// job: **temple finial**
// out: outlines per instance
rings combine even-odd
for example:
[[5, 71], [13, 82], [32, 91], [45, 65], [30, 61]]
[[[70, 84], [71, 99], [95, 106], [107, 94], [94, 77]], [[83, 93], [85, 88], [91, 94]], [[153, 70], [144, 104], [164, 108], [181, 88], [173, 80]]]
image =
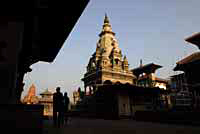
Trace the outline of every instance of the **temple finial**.
[[105, 35], [103, 34], [108, 33], [114, 35], [116, 34], [113, 32], [112, 31], [111, 25], [110, 25], [108, 17], [106, 13], [105, 14], [105, 15], [103, 27], [101, 33], [100, 32], [99, 36]]
[[105, 16], [104, 23], [109, 23], [109, 20], [107, 14], [105, 12]]
[[140, 67], [142, 67], [143, 66], [142, 61], [142, 59], [140, 59]]

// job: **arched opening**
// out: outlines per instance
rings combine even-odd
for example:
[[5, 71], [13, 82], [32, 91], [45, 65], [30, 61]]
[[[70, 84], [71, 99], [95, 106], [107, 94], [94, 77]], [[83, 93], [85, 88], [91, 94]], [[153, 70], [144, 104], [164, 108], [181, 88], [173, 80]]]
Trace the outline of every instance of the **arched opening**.
[[115, 62], [118, 66], [119, 62], [119, 59], [115, 59]]
[[131, 86], [131, 84], [127, 82], [124, 84], [126, 88], [130, 88]]
[[114, 84], [119, 85], [123, 84], [122, 83], [118, 81]]
[[[7, 129], [7, 133], [12, 132], [12, 128], [38, 128], [35, 133], [41, 133], [41, 127], [43, 127], [43, 123], [41, 122], [41, 118], [43, 118], [43, 111], [44, 107], [43, 104], [34, 106], [37, 99], [33, 97], [33, 101], [28, 107], [26, 104], [22, 104], [22, 92], [30, 88], [25, 87], [25, 84], [29, 86], [32, 82], [30, 84], [29, 79], [26, 82], [25, 74], [32, 71], [30, 66], [40, 61], [45, 62], [52, 63], [63, 45], [65, 41], [75, 25], [86, 6], [89, 0], [84, 0], [86, 1], [72, 2], [68, 5], [68, 1], [62, 2], [56, 2], [52, 6], [61, 10], [65, 9], [67, 14], [58, 16], [53, 16], [56, 21], [52, 21], [52, 16], [42, 14], [28, 16], [28, 22], [26, 16], [0, 16], [1, 21], [0, 26], [1, 27], [0, 34], [5, 36], [1, 36], [0, 43], [1, 79], [1, 86], [0, 103], [2, 104], [0, 112], [4, 120], [3, 127], [8, 125], [11, 129]], [[42, 4], [41, 1], [36, 1], [40, 3], [33, 2], [29, 3], [21, 1], [22, 2], [16, 2], [12, 7], [7, 3], [2, 3], [6, 9], [15, 9], [19, 7], [23, 9], [28, 6], [34, 6], [35, 8], [48, 7], [50, 4], [46, 2]], [[54, 88], [64, 83], [60, 82], [61, 79], [59, 74], [57, 79], [59, 82], [50, 86]], [[47, 80], [48, 82], [46, 75], [42, 73], [38, 73], [39, 77], [34, 79], [41, 78], [43, 81]], [[45, 88], [46, 87], [51, 84], [46, 83], [42, 81], [37, 83], [43, 83]], [[25, 130], [20, 129], [15, 132], [25, 132]], [[44, 46], [44, 42], [50, 45], [48, 47]], [[58, 74], [56, 73], [62, 70], [57, 71], [56, 69], [55, 73], [50, 74]], [[71, 12], [71, 11], [70, 6], [75, 11]], [[41, 91], [38, 90], [37, 97]], [[18, 116], [9, 116], [14, 114]], [[66, 5], [64, 9], [62, 5]], [[49, 27], [52, 29], [49, 31]], [[6, 44], [10, 44], [7, 47]], [[49, 108], [46, 105], [45, 108]], [[40, 89], [42, 87], [37, 87]], [[36, 84], [35, 80], [33, 80]]]
[[112, 82], [110, 80], [106, 80], [106, 82], [105, 80], [103, 84], [105, 85], [109, 85], [107, 84], [112, 85]]
[[127, 82], [126, 81], [125, 85], [130, 86], [131, 84]]

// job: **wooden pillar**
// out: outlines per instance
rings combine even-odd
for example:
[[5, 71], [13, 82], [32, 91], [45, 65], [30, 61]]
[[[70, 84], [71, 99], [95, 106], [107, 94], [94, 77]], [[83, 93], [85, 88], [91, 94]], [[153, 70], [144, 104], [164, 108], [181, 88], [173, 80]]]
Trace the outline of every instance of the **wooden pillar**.
[[85, 96], [87, 91], [86, 90], [87, 86], [84, 86], [84, 92]]
[[92, 90], [90, 85], [89, 88], [89, 95], [92, 95]]
[[19, 53], [21, 49], [22, 45], [23, 34], [24, 24], [23, 22], [19, 22], [12, 20], [14, 21], [9, 21], [5, 23], [0, 23], [0, 46], [4, 45], [1, 47], [0, 56], [0, 72], [1, 76], [0, 81], [1, 81], [0, 88], [1, 93], [0, 96], [0, 104], [15, 104], [17, 99], [16, 95], [17, 75], [17, 70], [19, 57]]

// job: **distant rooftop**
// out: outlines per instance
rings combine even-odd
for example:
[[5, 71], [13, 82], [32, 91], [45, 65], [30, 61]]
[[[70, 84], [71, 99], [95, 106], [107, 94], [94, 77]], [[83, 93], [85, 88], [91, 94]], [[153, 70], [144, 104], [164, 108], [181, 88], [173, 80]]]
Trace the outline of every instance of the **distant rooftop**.
[[181, 74], [178, 74], [170, 76], [172, 78], [179, 77], [185, 74], [183, 73], [179, 73]]
[[168, 80], [166, 79], [155, 77], [155, 80], [159, 82], [161, 82], [168, 83]]
[[180, 70], [179, 71], [181, 70], [182, 71], [187, 68], [190, 67], [188, 68], [192, 68], [196, 67], [197, 68], [200, 64], [199, 65], [200, 61], [200, 52], [196, 52], [184, 58], [176, 63], [176, 67], [172, 70], [176, 71]]
[[152, 63], [150, 63], [145, 65], [144, 65], [131, 70], [131, 72], [132, 70], [134, 74], [137, 75], [147, 72], [151, 72], [154, 73], [155, 71], [156, 70], [162, 67], [162, 66]]
[[[155, 81], [160, 82], [168, 83], [167, 82], [169, 81], [167, 79], [159, 78], [160, 77], [155, 77]], [[146, 75], [145, 75], [141, 77], [140, 76], [139, 80], [147, 79], [150, 78]]]
[[184, 40], [195, 45], [198, 46], [199, 50], [200, 48], [200, 32], [196, 33], [189, 37]]
[[185, 64], [195, 61], [200, 60], [200, 52], [196, 52], [184, 58], [176, 63], [177, 64]]
[[45, 91], [40, 94], [41, 95], [52, 95], [54, 93], [50, 92], [47, 88]]

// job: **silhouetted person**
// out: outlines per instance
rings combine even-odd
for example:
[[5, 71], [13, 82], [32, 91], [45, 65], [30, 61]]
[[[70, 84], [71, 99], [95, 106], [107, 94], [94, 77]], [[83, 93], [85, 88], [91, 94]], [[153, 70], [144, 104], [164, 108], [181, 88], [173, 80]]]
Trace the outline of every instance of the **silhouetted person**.
[[69, 108], [68, 110], [69, 106], [69, 102], [70, 102], [69, 98], [67, 94], [67, 92], [65, 92], [64, 95], [64, 124], [67, 123], [68, 119], [68, 114]]
[[53, 115], [54, 125], [60, 127], [60, 126], [62, 122], [63, 105], [63, 95], [60, 91], [60, 87], [57, 87], [56, 89], [56, 93], [53, 94]]

